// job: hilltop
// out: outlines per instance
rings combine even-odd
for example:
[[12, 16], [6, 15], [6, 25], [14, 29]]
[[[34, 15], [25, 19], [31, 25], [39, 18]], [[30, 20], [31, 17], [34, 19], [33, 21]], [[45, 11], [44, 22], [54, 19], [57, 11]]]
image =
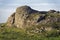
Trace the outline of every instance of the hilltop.
[[35, 10], [28, 6], [22, 6], [20, 7], [19, 7], [15, 10], [17, 11], [13, 13], [8, 19], [6, 24], [8, 27], [12, 27], [13, 26], [18, 28], [25, 29], [29, 32], [29, 30], [33, 32], [34, 33], [39, 33], [40, 32], [41, 33], [43, 31], [48, 31], [46, 32], [50, 31], [54, 30], [52, 31], [56, 30], [56, 32], [60, 32], [60, 12], [55, 10], [43, 11], [39, 11]]
[[60, 12], [58, 11], [53, 10], [45, 11], [39, 11], [35, 10], [28, 6], [20, 6], [22, 7], [18, 7], [16, 10], [16, 12], [15, 12], [9, 17], [7, 22], [7, 26], [12, 26], [13, 25], [19, 28], [23, 28], [34, 25], [37, 25], [44, 24], [42, 25], [47, 24], [57, 22], [59, 21], [60, 23]]

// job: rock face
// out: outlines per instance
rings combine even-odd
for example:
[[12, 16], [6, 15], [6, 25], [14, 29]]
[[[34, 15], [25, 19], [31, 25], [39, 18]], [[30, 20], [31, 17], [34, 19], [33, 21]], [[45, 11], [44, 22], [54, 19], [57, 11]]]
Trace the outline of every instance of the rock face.
[[40, 12], [35, 10], [34, 10], [28, 6], [22, 6], [17, 8], [15, 13], [14, 13], [8, 18], [7, 25], [10, 26], [14, 25], [15, 26], [21, 28], [26, 26], [30, 26], [36, 24], [39, 20], [38, 19], [42, 20], [39, 18], [42, 17], [42, 18], [46, 15], [42, 14], [40, 16]]
[[[19, 7], [16, 9], [16, 12], [12, 14], [11, 16], [8, 18], [8, 21], [7, 21], [7, 26], [10, 26], [11, 27], [12, 25], [18, 27], [18, 28], [25, 28], [25, 27], [28, 27], [33, 25], [47, 24], [48, 23], [49, 24], [50, 23], [56, 22], [59, 21], [60, 22], [60, 19], [59, 18], [60, 18], [60, 16], [58, 16], [57, 12], [55, 15], [52, 13], [51, 14], [49, 12], [46, 12], [46, 11], [37, 11], [32, 9], [31, 7], [28, 6], [21, 6], [21, 7]], [[52, 10], [51, 11], [52, 12]], [[54, 12], [55, 12], [55, 11]], [[50, 15], [49, 14], [50, 14]], [[52, 15], [51, 15], [52, 14]], [[57, 15], [56, 15], [57, 14]], [[59, 20], [58, 19], [59, 19]]]

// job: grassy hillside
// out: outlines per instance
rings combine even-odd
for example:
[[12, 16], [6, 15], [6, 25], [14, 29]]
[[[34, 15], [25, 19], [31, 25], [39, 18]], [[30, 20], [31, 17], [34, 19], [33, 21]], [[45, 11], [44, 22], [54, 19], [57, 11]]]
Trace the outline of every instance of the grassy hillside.
[[[4, 26], [5, 27], [0, 27], [0, 40], [60, 40], [60, 36], [55, 30], [45, 33], [46, 32], [42, 32], [42, 34], [38, 33], [27, 33], [27, 32], [25, 29], [23, 30], [19, 28], [12, 27], [8, 27]], [[32, 29], [32, 28], [28, 29], [27, 28], [28, 31]], [[48, 34], [48, 36], [44, 35], [47, 34]]]

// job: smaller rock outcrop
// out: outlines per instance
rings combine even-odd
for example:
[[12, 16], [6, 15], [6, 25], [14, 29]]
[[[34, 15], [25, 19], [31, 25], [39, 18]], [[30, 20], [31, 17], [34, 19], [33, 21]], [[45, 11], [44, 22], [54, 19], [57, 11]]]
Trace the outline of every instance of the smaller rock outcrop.
[[47, 12], [52, 13], [57, 12], [54, 10], [50, 10]]

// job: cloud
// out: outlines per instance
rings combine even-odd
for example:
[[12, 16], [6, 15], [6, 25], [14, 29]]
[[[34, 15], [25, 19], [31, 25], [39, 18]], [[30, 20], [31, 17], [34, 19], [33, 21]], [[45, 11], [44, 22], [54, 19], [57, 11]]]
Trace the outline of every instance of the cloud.
[[0, 23], [5, 22], [6, 22], [8, 18], [15, 10], [11, 8], [5, 7], [7, 8], [0, 8]]
[[56, 10], [58, 5], [57, 5], [53, 3], [34, 3], [32, 4], [27, 4], [30, 5], [33, 9], [40, 10], [45, 10], [46, 11], [51, 9], [55, 9]]
[[2, 0], [0, 0], [1, 3]]

